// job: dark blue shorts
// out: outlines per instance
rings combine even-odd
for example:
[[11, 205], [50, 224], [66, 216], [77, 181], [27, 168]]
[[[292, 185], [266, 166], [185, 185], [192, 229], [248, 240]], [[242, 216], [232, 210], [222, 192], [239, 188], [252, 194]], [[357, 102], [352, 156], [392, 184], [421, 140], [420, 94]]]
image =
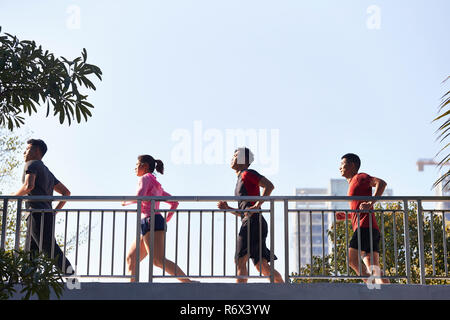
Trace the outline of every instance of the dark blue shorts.
[[[165, 220], [163, 216], [159, 214], [155, 214], [155, 231], [165, 231], [166, 229], [166, 224]], [[141, 234], [144, 235], [148, 232], [150, 231], [151, 224], [150, 217], [145, 217], [147, 218], [141, 219]]]

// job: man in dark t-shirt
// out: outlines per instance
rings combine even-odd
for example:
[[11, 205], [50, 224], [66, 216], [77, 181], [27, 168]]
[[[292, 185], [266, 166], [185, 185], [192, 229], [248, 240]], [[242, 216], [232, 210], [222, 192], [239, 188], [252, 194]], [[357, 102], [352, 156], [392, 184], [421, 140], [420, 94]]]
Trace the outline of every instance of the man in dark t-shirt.
[[[50, 201], [29, 201], [25, 204], [27, 209], [48, 209], [48, 212], [28, 212], [24, 215], [27, 220], [28, 232], [27, 246], [33, 255], [39, 252], [41, 244], [42, 251], [50, 257], [56, 258], [58, 267], [63, 270], [63, 274], [71, 274], [74, 272], [69, 261], [64, 259], [64, 255], [53, 236], [53, 229], [55, 214], [56, 210], [60, 209], [64, 206], [65, 201], [59, 202], [54, 211]], [[20, 196], [52, 196], [54, 190], [64, 196], [69, 196], [70, 192], [51, 172], [42, 162], [42, 158], [45, 154], [47, 150], [45, 142], [39, 139], [32, 139], [26, 142], [28, 144], [24, 154], [25, 165], [22, 180], [23, 186], [13, 195]], [[40, 243], [41, 233], [41, 216], [43, 213], [43, 226], [42, 243]], [[52, 244], [53, 246], [53, 257], [52, 254]]]
[[[251, 258], [257, 270], [265, 276], [270, 276], [270, 251], [265, 244], [268, 231], [267, 223], [260, 212], [231, 212], [242, 218], [242, 224], [238, 235], [235, 262], [237, 265], [237, 272], [238, 276], [248, 276], [247, 263], [248, 259]], [[253, 155], [248, 148], [240, 148], [235, 151], [231, 164], [231, 168], [236, 171], [238, 178], [235, 190], [235, 196], [260, 196], [260, 187], [263, 188], [263, 196], [269, 196], [274, 188], [273, 184], [266, 178], [254, 170], [247, 169], [253, 160]], [[242, 200], [238, 202], [238, 209], [243, 210], [247, 209], [249, 210], [260, 209], [263, 201], [259, 201], [255, 202]], [[232, 208], [224, 201], [220, 201], [217, 206], [221, 209], [236, 210]], [[274, 275], [274, 281], [280, 284], [284, 282], [279, 272], [275, 270]], [[246, 278], [238, 278], [236, 282], [243, 283], [247, 282]]]
[[[379, 251], [380, 231], [373, 212], [373, 204], [377, 201], [366, 201], [352, 200], [350, 203], [350, 210], [368, 210], [366, 211], [353, 211], [347, 214], [347, 218], [351, 219], [352, 228], [354, 232], [349, 245], [349, 264], [354, 271], [359, 275], [366, 276], [371, 276], [373, 270], [375, 276], [381, 276], [379, 265]], [[361, 162], [359, 157], [353, 153], [348, 153], [341, 158], [340, 173], [349, 182], [348, 196], [372, 196], [372, 187], [376, 188], [374, 196], [381, 196], [386, 188], [386, 182], [381, 179], [371, 176], [365, 173], [358, 173]], [[335, 217], [339, 220], [345, 220], [346, 216], [344, 212], [337, 212]], [[388, 279], [376, 279], [376, 283], [389, 283]], [[361, 265], [361, 275], [359, 272], [359, 262], [362, 257], [364, 264]], [[361, 258], [358, 254], [358, 248], [361, 252]], [[358, 232], [361, 236], [358, 242]], [[373, 261], [370, 260], [373, 253]]]

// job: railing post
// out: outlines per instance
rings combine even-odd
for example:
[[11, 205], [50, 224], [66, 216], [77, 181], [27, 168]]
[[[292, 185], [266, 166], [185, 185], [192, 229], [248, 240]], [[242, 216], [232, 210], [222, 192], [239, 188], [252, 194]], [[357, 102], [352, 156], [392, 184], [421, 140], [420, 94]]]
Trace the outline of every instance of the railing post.
[[136, 223], [136, 254], [135, 275], [135, 282], [139, 282], [140, 274], [140, 244], [141, 224], [141, 217], [142, 201], [137, 199]]
[[153, 269], [154, 249], [154, 239], [155, 219], [155, 200], [151, 200], [151, 204], [150, 223], [150, 247], [149, 260], [150, 258], [149, 265], [149, 282], [152, 283], [153, 281]]
[[55, 243], [56, 242], [55, 237], [55, 229], [56, 211], [52, 211], [51, 213], [46, 213], [52, 216], [52, 235], [51, 252], [50, 256], [53, 260], [54, 259]]
[[357, 231], [358, 249], [358, 267], [359, 275], [360, 277], [362, 276], [362, 272], [361, 255], [361, 235], [360, 228], [361, 230], [360, 217], [360, 212], [355, 212], [356, 215], [357, 213], [357, 220], [358, 226]]
[[21, 219], [22, 205], [22, 201], [23, 200], [19, 199], [17, 201], [17, 208], [16, 223], [15, 242], [15, 250], [19, 250], [20, 248], [20, 229]]
[[286, 284], [290, 283], [289, 274], [289, 235], [288, 214], [288, 201], [284, 199], [284, 232], [285, 252], [285, 282]]
[[411, 266], [410, 249], [410, 245], [409, 224], [409, 215], [408, 204], [408, 200], [404, 200], [403, 202], [404, 210], [404, 235], [405, 257], [405, 266], [406, 270], [407, 282], [409, 284], [411, 284]]
[[8, 203], [8, 199], [4, 199], [3, 202], [3, 210], [2, 221], [1, 240], [0, 247], [1, 249], [5, 249], [6, 240], [7, 224], [7, 213]]
[[418, 200], [417, 218], [418, 240], [419, 259], [420, 267], [420, 282], [421, 284], [425, 284], [425, 267], [424, 248], [423, 225], [423, 217], [422, 212], [423, 214], [422, 204], [421, 200]]
[[274, 284], [274, 274], [275, 270], [274, 265], [274, 229], [275, 231], [274, 224], [274, 220], [275, 222], [274, 215], [274, 202], [272, 199], [270, 202], [270, 247], [271, 245], [270, 252], [270, 282]]

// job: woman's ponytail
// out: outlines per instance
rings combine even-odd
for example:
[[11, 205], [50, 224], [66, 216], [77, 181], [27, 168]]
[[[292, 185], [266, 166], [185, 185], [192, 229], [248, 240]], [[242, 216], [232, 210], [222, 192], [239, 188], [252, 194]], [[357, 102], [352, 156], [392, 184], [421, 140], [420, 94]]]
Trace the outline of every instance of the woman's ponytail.
[[164, 173], [164, 165], [162, 161], [160, 160], [155, 160], [156, 164], [156, 171], [162, 174]]

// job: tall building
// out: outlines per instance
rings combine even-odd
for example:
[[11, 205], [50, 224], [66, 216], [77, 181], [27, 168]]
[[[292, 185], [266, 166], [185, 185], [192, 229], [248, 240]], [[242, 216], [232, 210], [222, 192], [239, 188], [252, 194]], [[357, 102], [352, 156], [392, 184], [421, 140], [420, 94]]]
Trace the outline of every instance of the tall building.
[[[311, 263], [312, 256], [316, 256], [323, 257], [323, 255], [329, 255], [333, 250], [333, 244], [326, 232], [330, 230], [334, 221], [332, 212], [326, 210], [344, 210], [349, 209], [349, 204], [347, 201], [333, 202], [296, 202], [296, 207], [300, 212], [291, 216], [291, 224], [293, 227], [291, 235], [291, 241], [294, 252], [294, 271], [298, 272], [300, 266], [304, 266]], [[331, 179], [327, 188], [298, 188], [294, 191], [296, 196], [347, 196], [348, 182], [344, 179]], [[383, 195], [392, 196], [393, 194], [392, 189], [386, 189]]]
[[[450, 196], [450, 177], [447, 177], [437, 185], [435, 189], [436, 196], [443, 196], [447, 197]], [[435, 207], [439, 210], [446, 210], [445, 215], [446, 221], [450, 221], [450, 202], [448, 201], [441, 201], [443, 202], [438, 202]]]
[[[443, 196], [447, 197], [450, 196], [450, 176], [448, 176], [444, 179], [436, 186], [435, 191], [436, 196]], [[418, 171], [424, 171], [424, 166], [435, 166], [433, 167], [439, 166], [439, 162], [438, 162], [433, 159], [418, 159], [417, 163]], [[449, 212], [445, 212], [446, 220], [450, 220], [450, 201], [442, 201], [435, 204], [435, 208], [438, 210], [444, 210]], [[447, 172], [441, 167], [437, 176], [441, 176]], [[450, 162], [445, 162], [444, 165], [450, 165]]]

